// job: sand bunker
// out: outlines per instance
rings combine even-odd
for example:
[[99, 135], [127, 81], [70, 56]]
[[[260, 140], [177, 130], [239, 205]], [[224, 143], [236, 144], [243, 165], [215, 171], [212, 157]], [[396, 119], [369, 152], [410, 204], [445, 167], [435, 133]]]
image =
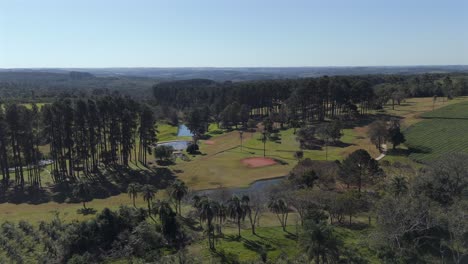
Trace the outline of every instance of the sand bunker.
[[205, 140], [203, 143], [207, 145], [214, 145], [215, 143], [215, 141], [209, 140]]
[[254, 157], [252, 158], [248, 158], [241, 160], [242, 164], [243, 164], [249, 167], [254, 168], [269, 166], [277, 164], [277, 163], [274, 159], [268, 158], [258, 157]]

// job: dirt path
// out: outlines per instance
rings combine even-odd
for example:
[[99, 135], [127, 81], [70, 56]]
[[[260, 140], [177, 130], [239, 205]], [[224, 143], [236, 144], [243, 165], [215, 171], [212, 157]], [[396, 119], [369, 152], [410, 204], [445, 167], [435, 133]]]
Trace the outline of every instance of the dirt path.
[[386, 156], [387, 151], [388, 147], [387, 149], [387, 144], [382, 144], [381, 146], [382, 150], [382, 153], [376, 158], [374, 159], [378, 161], [382, 159]]

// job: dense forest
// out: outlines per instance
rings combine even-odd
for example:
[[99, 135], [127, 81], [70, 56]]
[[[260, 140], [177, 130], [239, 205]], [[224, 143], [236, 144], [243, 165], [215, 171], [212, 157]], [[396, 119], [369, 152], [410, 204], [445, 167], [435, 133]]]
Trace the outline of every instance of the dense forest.
[[[14, 186], [24, 189], [25, 185], [36, 187], [41, 187], [40, 168], [44, 159], [53, 161], [51, 175], [54, 183], [76, 183], [82, 177], [87, 177], [92, 172], [96, 173], [101, 163], [105, 166], [117, 165], [128, 166], [131, 159], [146, 164], [148, 152], [151, 153], [151, 145], [156, 142], [156, 125], [153, 112], [149, 107], [138, 103], [130, 98], [118, 96], [100, 98], [96, 100], [90, 99], [78, 99], [74, 101], [69, 99], [59, 100], [51, 104], [47, 104], [40, 108], [34, 103], [30, 109], [22, 105], [8, 103], [0, 113], [0, 126], [1, 158], [0, 165], [3, 177], [2, 182], [2, 189], [6, 190], [11, 185], [10, 172], [14, 171]], [[51, 150], [47, 153], [42, 153], [38, 147], [48, 145]]]
[[151, 94], [151, 87], [159, 79], [142, 77], [122, 76], [116, 76], [98, 77], [86, 72], [79, 72], [75, 71], [67, 72], [36, 72], [24, 71], [0, 72], [0, 98], [6, 99], [10, 102], [14, 101], [21, 102], [34, 102], [38, 100], [42, 102], [52, 102], [57, 98], [77, 98], [87, 96], [95, 96], [110, 95], [114, 92], [118, 92], [125, 95], [131, 95], [135, 98], [139, 99], [143, 99]]
[[[159, 83], [152, 88], [156, 102], [170, 120], [171, 112], [178, 111], [189, 112], [194, 109], [198, 109], [218, 122], [231, 123], [246, 123], [248, 120], [232, 120], [247, 116], [238, 113], [253, 111], [252, 116], [262, 118], [272, 114], [271, 118], [276, 122], [285, 123], [292, 120], [305, 122], [317, 120], [322, 121], [326, 118], [336, 118], [343, 115], [349, 117], [358, 114], [365, 114], [371, 109], [379, 109], [391, 99], [392, 104], [400, 104], [404, 98], [413, 97], [445, 97], [449, 98], [468, 94], [468, 82], [465, 75], [425, 74], [415, 76], [393, 75], [343, 76], [297, 79], [273, 80], [245, 82], [230, 82], [218, 83], [210, 80], [198, 79]], [[232, 115], [232, 111], [238, 114]]]

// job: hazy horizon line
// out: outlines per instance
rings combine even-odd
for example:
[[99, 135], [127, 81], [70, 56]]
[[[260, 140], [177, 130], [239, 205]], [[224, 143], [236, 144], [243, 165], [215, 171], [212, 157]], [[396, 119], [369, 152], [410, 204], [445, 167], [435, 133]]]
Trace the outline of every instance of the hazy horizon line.
[[257, 68], [350, 68], [373, 67], [451, 67], [468, 66], [468, 64], [410, 64], [406, 65], [344, 65], [332, 66], [334, 65], [322, 66], [111, 66], [89, 67], [83, 66], [75, 67], [73, 66], [61, 67], [62, 66], [54, 67], [0, 67], [1, 70], [26, 69], [133, 69], [137, 68], [142, 69], [230, 69]]

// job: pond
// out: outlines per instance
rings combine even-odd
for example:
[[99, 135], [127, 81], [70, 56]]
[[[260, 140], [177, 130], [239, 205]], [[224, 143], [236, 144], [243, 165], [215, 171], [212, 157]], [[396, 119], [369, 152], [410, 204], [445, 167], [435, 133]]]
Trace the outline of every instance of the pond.
[[[264, 192], [266, 191], [272, 186], [279, 184], [286, 176], [282, 176], [276, 178], [260, 180], [253, 182], [249, 187], [241, 188], [226, 188], [225, 192], [226, 191], [231, 193], [234, 195], [240, 196], [246, 194], [256, 192]], [[215, 189], [214, 189], [211, 189], [207, 190], [201, 190], [196, 192], [197, 195], [209, 195], [213, 194], [217, 191], [220, 191]]]
[[178, 141], [173, 141], [161, 143], [156, 144], [159, 146], [163, 145], [166, 146], [171, 146], [176, 150], [185, 150], [187, 147], [189, 143], [189, 141], [181, 140], [176, 140]]
[[181, 137], [182, 136], [186, 136], [190, 137], [193, 136], [193, 135], [189, 129], [183, 124], [181, 124], [180, 126], [179, 124], [177, 136]]

